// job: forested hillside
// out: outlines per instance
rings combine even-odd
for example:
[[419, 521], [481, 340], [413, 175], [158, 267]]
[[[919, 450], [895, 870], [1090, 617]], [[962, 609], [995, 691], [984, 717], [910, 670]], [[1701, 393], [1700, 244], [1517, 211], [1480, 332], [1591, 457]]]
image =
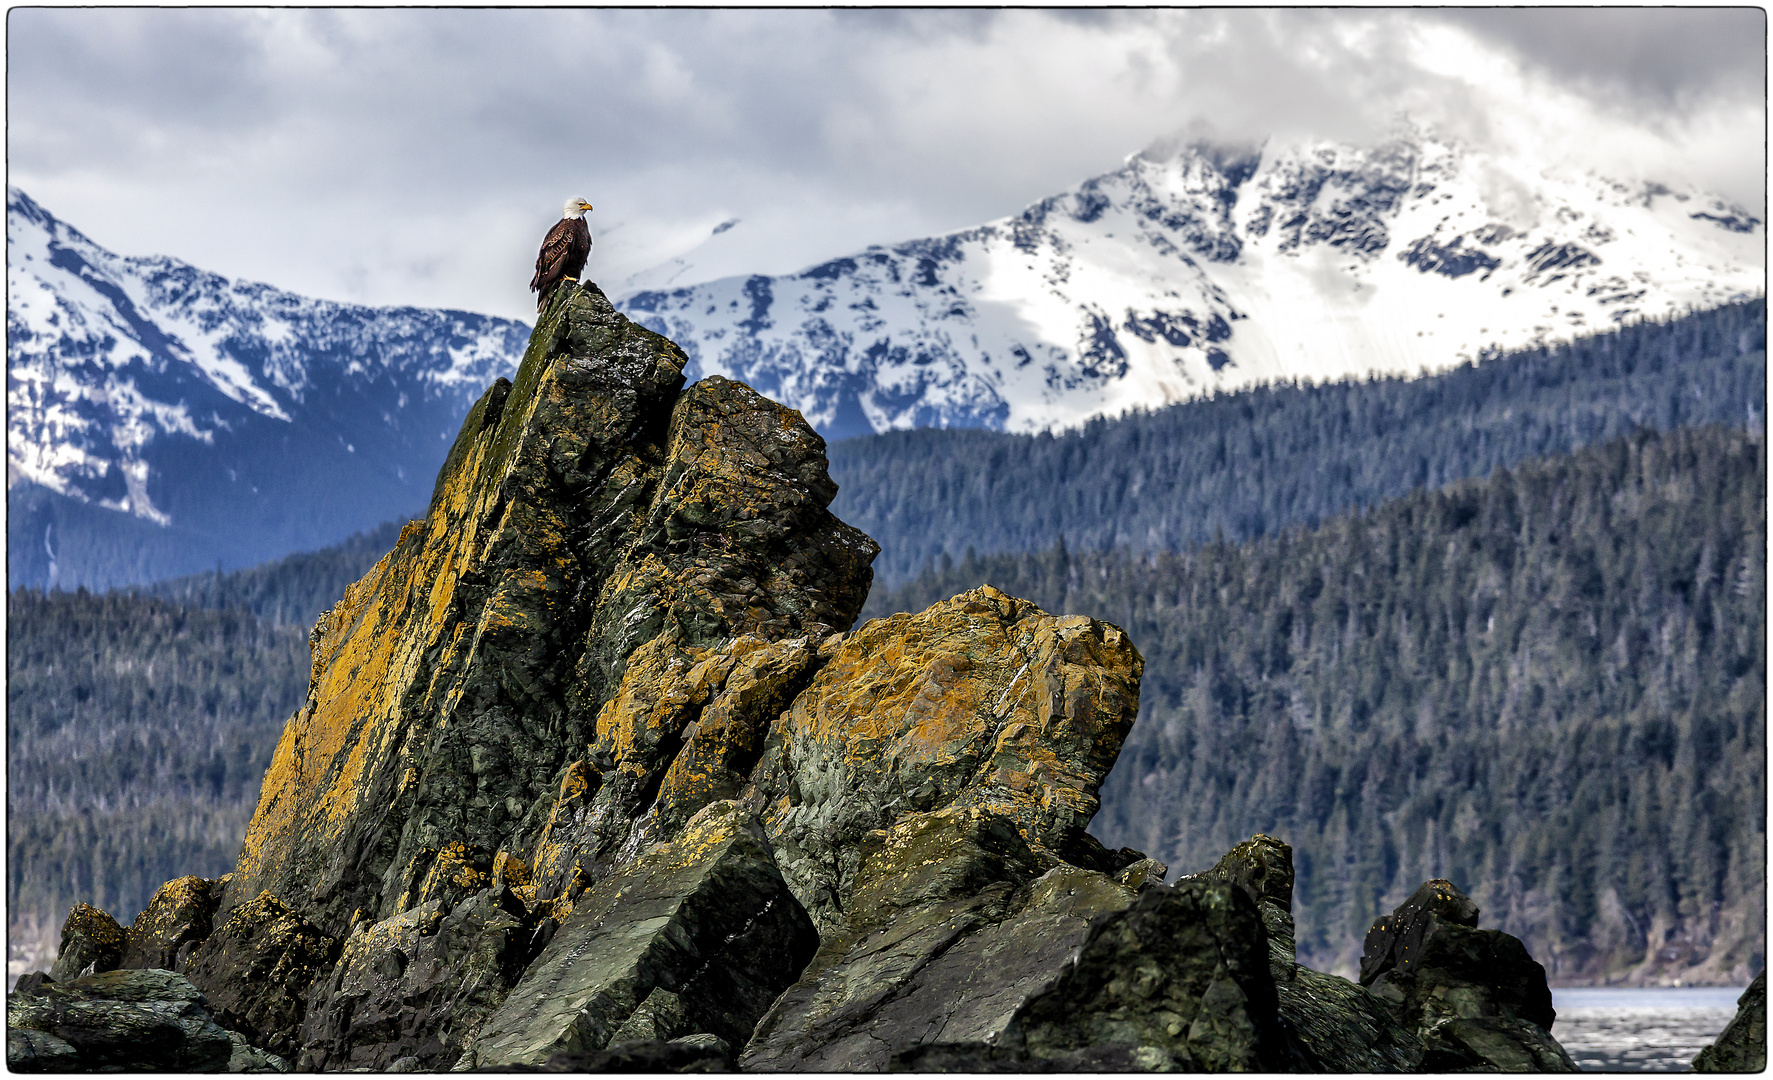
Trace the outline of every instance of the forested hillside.
[[1566, 344], [1505, 354], [1430, 377], [1260, 389], [1107, 420], [1058, 436], [927, 429], [850, 439], [831, 446], [831, 474], [841, 487], [832, 511], [872, 535], [883, 547], [875, 566], [877, 587], [892, 588], [945, 555], [1039, 550], [1064, 537], [1074, 550], [1178, 551], [1220, 535], [1231, 540], [1253, 538], [1378, 502], [1422, 486], [1435, 487], [1537, 456], [1566, 452], [1646, 426], [1662, 430], [1711, 423], [1756, 427], [1765, 425], [1765, 300], [1756, 300], [1662, 322], [1647, 321]]
[[340, 544], [314, 552], [298, 553], [245, 570], [190, 575], [143, 587], [140, 592], [194, 607], [248, 611], [279, 624], [310, 628], [320, 613], [341, 600], [346, 587], [366, 574], [397, 542], [403, 523], [395, 521], [355, 535]]
[[914, 609], [986, 582], [1060, 612], [1094, 615], [1123, 625], [1146, 658], [1141, 717], [1106, 787], [1094, 829], [1108, 844], [1131, 844], [1189, 873], [1259, 830], [1295, 846], [1300, 954], [1316, 967], [1353, 968], [1364, 929], [1427, 878], [1445, 876], [1469, 891], [1493, 924], [1521, 937], [1557, 983], [1668, 974], [1740, 985], [1764, 964], [1766, 477], [1762, 437], [1714, 427], [1656, 435], [1647, 431], [1438, 491], [1419, 491], [1368, 512], [1259, 540], [1149, 556], [1067, 550], [968, 559], [870, 599], [870, 614]]
[[8, 596], [7, 672], [9, 936], [16, 952], [48, 944], [51, 960], [62, 919], [76, 901], [93, 902], [127, 924], [165, 880], [188, 873], [216, 876], [231, 869], [281, 728], [306, 693], [310, 667], [306, 627], [276, 625], [243, 612], [203, 611], [136, 596], [18, 590]]

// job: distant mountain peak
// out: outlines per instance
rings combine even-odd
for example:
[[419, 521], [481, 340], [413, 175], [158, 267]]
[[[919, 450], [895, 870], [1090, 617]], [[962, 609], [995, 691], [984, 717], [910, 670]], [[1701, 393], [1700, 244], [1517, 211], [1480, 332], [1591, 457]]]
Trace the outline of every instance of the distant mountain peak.
[[1198, 128], [1156, 140], [1115, 170], [1038, 201], [1015, 215], [942, 236], [878, 246], [788, 275], [735, 277], [682, 286], [683, 274], [617, 295], [626, 311], [685, 346], [696, 373], [738, 377], [799, 408], [830, 437], [918, 426], [973, 426], [1035, 431], [1276, 380], [1322, 380], [1441, 369], [1486, 353], [1765, 293], [1764, 226], [1752, 215], [1712, 194], [1524, 164], [1405, 123], [1368, 146], [1309, 140], [1228, 141]]
[[[181, 528], [190, 559], [166, 572], [179, 573], [320, 546], [417, 508], [466, 408], [494, 378], [511, 373], [529, 332], [522, 323], [464, 312], [365, 307], [302, 297], [264, 284], [235, 281], [168, 257], [123, 257], [103, 248], [15, 187], [8, 187], [7, 475], [9, 492], [29, 487], [156, 526]], [[41, 527], [29, 550], [45, 546]]]

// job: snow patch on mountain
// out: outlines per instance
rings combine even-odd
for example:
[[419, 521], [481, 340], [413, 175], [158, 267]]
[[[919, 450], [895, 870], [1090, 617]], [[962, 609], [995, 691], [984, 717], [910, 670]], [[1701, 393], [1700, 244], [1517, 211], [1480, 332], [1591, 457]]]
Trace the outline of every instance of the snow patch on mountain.
[[686, 287], [630, 289], [617, 301], [631, 316], [678, 341], [693, 359], [692, 373], [736, 377], [802, 410], [828, 437], [919, 426], [977, 426], [1023, 431], [1073, 426], [1093, 418], [1273, 381], [1315, 381], [1439, 370], [1504, 349], [1589, 333], [1638, 318], [1716, 304], [1765, 292], [1764, 224], [1746, 210], [1696, 190], [1544, 169], [1413, 130], [1371, 148], [1319, 143], [1223, 146], [1171, 138], [1129, 158], [1122, 168], [1032, 205], [1020, 214], [944, 236], [875, 248], [782, 277], [731, 277]]
[[[238, 434], [260, 421], [330, 431], [352, 453], [373, 428], [399, 428], [398, 414], [416, 402], [463, 410], [496, 377], [512, 373], [530, 332], [523, 323], [463, 312], [405, 308], [373, 308], [302, 297], [264, 284], [234, 281], [167, 257], [119, 257], [53, 216], [17, 188], [8, 188], [8, 488], [26, 480], [63, 495], [168, 524], [152, 493], [180, 480], [162, 473], [153, 458], [173, 440], [213, 446], [219, 434]], [[421, 441], [425, 455], [454, 428]], [[402, 478], [410, 461], [388, 463]], [[390, 398], [391, 409], [365, 403]]]

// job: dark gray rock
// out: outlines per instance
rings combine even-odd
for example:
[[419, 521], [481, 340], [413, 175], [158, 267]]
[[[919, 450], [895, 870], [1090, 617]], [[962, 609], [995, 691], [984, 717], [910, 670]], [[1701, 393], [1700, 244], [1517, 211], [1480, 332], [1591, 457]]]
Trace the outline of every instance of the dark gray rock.
[[9, 1025], [7, 1029], [7, 1067], [14, 1072], [70, 1072], [81, 1071], [85, 1068], [79, 1051], [69, 1043], [49, 1033]]
[[545, 943], [551, 920], [526, 908], [506, 885], [481, 890], [450, 907], [441, 895], [395, 917], [359, 929], [347, 940], [329, 976], [314, 986], [302, 1032], [301, 1068], [309, 1071], [365, 1068], [375, 1071], [391, 1070], [395, 1062], [411, 1056], [423, 1070], [446, 1069], [459, 1059], [488, 1015], [499, 1006]]
[[1423, 1067], [1435, 1071], [1497, 1070], [1576, 1071], [1574, 1062], [1549, 1033], [1556, 1016], [1543, 967], [1533, 960], [1519, 940], [1498, 930], [1477, 929], [1478, 908], [1451, 883], [1439, 878], [1426, 883], [1391, 915], [1377, 920], [1366, 938], [1360, 981], [1421, 1037], [1424, 1047]]
[[760, 1023], [740, 1062], [746, 1070], [834, 1072], [887, 1069], [896, 1055], [920, 1044], [989, 1041], [999, 1036], [1029, 997], [1051, 985], [1087, 932], [1093, 916], [1124, 909], [1135, 894], [1097, 872], [1061, 865], [1028, 885], [1036, 858], [1007, 818], [978, 809], [954, 808], [911, 816], [876, 838], [856, 877], [847, 933], [830, 936], [800, 982], [783, 994]]
[[1434, 1021], [1424, 1027], [1423, 1036], [1426, 1050], [1422, 1068], [1432, 1072], [1577, 1072], [1571, 1058], [1549, 1033], [1535, 1024], [1515, 1017], [1486, 1016], [1482, 1017], [1456, 1017]]
[[1290, 910], [1294, 879], [1291, 847], [1273, 837], [1260, 834], [1234, 847], [1212, 869], [1195, 876], [1201, 879], [1226, 881], [1243, 889], [1257, 904], [1268, 934], [1270, 970], [1275, 982], [1281, 1025], [1293, 1042], [1303, 1067], [1316, 1071], [1398, 1072], [1420, 1069], [1426, 1050], [1414, 1030], [1401, 1022], [1387, 1006], [1358, 985], [1340, 977], [1306, 968], [1296, 962], [1293, 919]]
[[237, 1032], [229, 1031], [233, 1047], [226, 1068], [228, 1073], [284, 1073], [292, 1071], [287, 1061], [279, 1056], [251, 1045], [244, 1036]]
[[236, 1047], [232, 1036], [211, 1018], [201, 993], [188, 979], [172, 971], [150, 970], [109, 970], [64, 982], [44, 983], [28, 994], [13, 993], [8, 999], [8, 1064], [17, 1071], [225, 1071]]
[[1275, 981], [1282, 1024], [1293, 1041], [1304, 1067], [1311, 1071], [1408, 1072], [1422, 1070], [1427, 1049], [1419, 1035], [1361, 986], [1338, 976], [1295, 965], [1291, 977]]
[[1244, 889], [1224, 882], [1196, 878], [1179, 881], [1175, 887], [1147, 889], [1125, 910], [1095, 919], [1076, 955], [1051, 987], [1022, 1006], [1001, 1042], [1042, 1058], [1103, 1046], [1136, 1046], [1163, 1050], [1180, 1063], [1210, 1071], [1285, 1071], [1300, 1064], [1280, 1025], [1275, 987], [1269, 968], [1267, 936], [1257, 906]]
[[743, 1043], [771, 1002], [797, 977], [819, 944], [810, 919], [788, 891], [755, 818], [730, 799], [710, 805], [690, 820], [677, 840], [651, 849], [628, 867], [598, 882], [576, 901], [573, 912], [503, 1003], [486, 1021], [463, 1066], [494, 1069], [543, 1064], [556, 1054], [589, 1054], [601, 1050], [658, 988], [676, 995], [684, 1022], [693, 1031], [715, 1034], [730, 1045]]
[[1766, 1067], [1767, 1035], [1766, 975], [1764, 969], [1750, 984], [1739, 999], [1737, 1014], [1713, 1043], [1698, 1054], [1692, 1064], [1693, 1071], [1703, 1072], [1763, 1072]]
[[684, 1032], [687, 1024], [680, 998], [675, 994], [656, 986], [610, 1039], [611, 1045], [628, 1042], [662, 1042], [671, 1041]]
[[267, 892], [233, 910], [190, 957], [185, 972], [204, 994], [217, 1020], [229, 1029], [241, 1032], [250, 1043], [285, 1058], [294, 1058], [299, 1048], [297, 1038], [306, 1009], [306, 997], [315, 978], [334, 961], [339, 944]]
[[[1439, 925], [1455, 925], [1476, 929], [1481, 909], [1446, 879], [1434, 879], [1426, 882], [1390, 915], [1383, 916], [1374, 923], [1365, 940], [1360, 969], [1360, 983], [1370, 986], [1381, 974], [1395, 969], [1406, 973], [1421, 955], [1423, 940]], [[1543, 1005], [1550, 1007], [1549, 992]]]
[[724, 1040], [708, 1040], [637, 1041], [615, 1044], [601, 1050], [585, 1052], [562, 1052], [551, 1056], [537, 1071], [583, 1073], [706, 1073], [735, 1071], [731, 1051]]
[[119, 967], [181, 970], [211, 932], [213, 916], [228, 878], [206, 879], [187, 875], [163, 884], [129, 928]]
[[124, 952], [126, 932], [109, 914], [88, 904], [78, 903], [71, 909], [63, 924], [58, 957], [48, 974], [55, 982], [67, 982], [85, 974], [108, 971], [118, 967]]

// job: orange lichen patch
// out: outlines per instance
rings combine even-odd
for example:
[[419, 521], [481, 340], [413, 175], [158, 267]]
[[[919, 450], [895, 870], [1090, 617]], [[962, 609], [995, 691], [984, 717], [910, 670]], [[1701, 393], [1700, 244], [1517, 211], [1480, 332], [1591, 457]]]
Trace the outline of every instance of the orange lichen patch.
[[901, 620], [874, 621], [850, 636], [808, 691], [794, 703], [793, 723], [810, 741], [841, 746], [846, 760], [875, 760], [890, 767], [942, 766], [963, 758], [976, 758], [988, 748], [982, 741], [996, 724], [989, 707], [995, 694], [1012, 677], [1019, 659], [998, 625], [968, 626], [964, 619], [947, 618], [942, 625], [910, 628]]
[[[1030, 845], [1051, 850], [1088, 823], [1098, 806], [1096, 791], [1116, 757], [1137, 711], [1141, 658], [1118, 628], [1082, 617], [1056, 618], [987, 586], [913, 614], [873, 621], [848, 636], [782, 719], [781, 744], [800, 774], [799, 789], [872, 791], [874, 802], [909, 801], [918, 809], [965, 804], [1011, 819]], [[766, 818], [772, 830], [785, 827], [794, 801], [777, 794]]]
[[[370, 786], [370, 773], [390, 766], [392, 750], [404, 737], [399, 704], [422, 673], [439, 636], [459, 647], [462, 629], [449, 618], [460, 568], [478, 538], [470, 510], [475, 499], [458, 472], [455, 483], [441, 486], [428, 519], [407, 524], [397, 545], [364, 578], [348, 587], [340, 602], [320, 617], [311, 635], [313, 670], [308, 701], [286, 726], [261, 787], [261, 795], [236, 868], [239, 890], [248, 892], [271, 883], [281, 861], [299, 846], [322, 849], [333, 846]], [[403, 764], [401, 788], [410, 790], [421, 777]], [[485, 450], [470, 451], [470, 464]], [[422, 609], [432, 618], [413, 618]]]
[[[587, 811], [590, 798], [600, 783], [598, 773], [582, 760], [576, 760], [568, 764], [560, 785], [559, 793], [530, 860], [533, 870], [531, 881], [547, 880], [576, 862], [577, 852], [557, 840], [557, 835], [582, 818]], [[525, 903], [536, 903], [535, 887], [531, 886]]]
[[442, 899], [451, 902], [488, 886], [491, 882], [491, 859], [483, 849], [462, 841], [454, 841], [444, 847], [436, 856], [411, 902], [421, 906], [434, 899]]
[[494, 857], [492, 868], [493, 885], [508, 885], [514, 888], [519, 888], [530, 884], [532, 879], [528, 866], [522, 858], [507, 851], [501, 849]]
[[706, 655], [703, 651], [680, 649], [673, 635], [665, 634], [646, 643], [629, 657], [626, 671], [615, 696], [600, 710], [596, 723], [596, 751], [614, 761], [618, 768], [644, 773], [651, 770], [660, 745], [676, 738], [730, 669], [731, 657], [724, 657], [712, 664], [699, 663]]
[[710, 803], [739, 795], [746, 774], [761, 752], [764, 732], [788, 702], [817, 655], [806, 637], [771, 644], [747, 635], [698, 666], [729, 669], [717, 695], [685, 734], [685, 745], [672, 762], [660, 786], [655, 806], [662, 833], [669, 837], [677, 826]]

